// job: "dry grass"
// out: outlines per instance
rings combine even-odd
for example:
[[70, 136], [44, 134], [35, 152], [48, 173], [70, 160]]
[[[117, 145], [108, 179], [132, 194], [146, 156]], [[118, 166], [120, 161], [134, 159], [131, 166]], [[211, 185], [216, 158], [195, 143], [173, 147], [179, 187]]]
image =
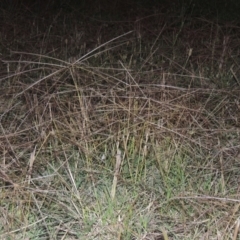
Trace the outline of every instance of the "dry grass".
[[1, 214], [0, 239], [9, 239], [156, 239], [238, 239], [240, 205], [239, 194], [239, 141], [240, 127], [238, 37], [234, 32], [238, 29], [234, 25], [218, 24], [202, 19], [178, 19], [161, 13], [125, 22], [100, 22], [80, 20], [74, 15], [59, 14], [28, 20], [25, 16], [11, 19], [5, 18], [5, 24], [1, 25], [3, 35], [0, 45], [1, 56], [0, 139], [1, 164], [0, 175], [0, 208]]

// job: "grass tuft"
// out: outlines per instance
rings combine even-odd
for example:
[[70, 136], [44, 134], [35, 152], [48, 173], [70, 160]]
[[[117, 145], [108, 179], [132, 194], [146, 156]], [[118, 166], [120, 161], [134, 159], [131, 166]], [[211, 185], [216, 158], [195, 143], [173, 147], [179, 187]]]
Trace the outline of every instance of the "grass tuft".
[[6, 14], [1, 16], [6, 20], [2, 27], [4, 33], [0, 43], [0, 49], [2, 56], [0, 68], [0, 152], [1, 156], [0, 183], [0, 239], [152, 239], [235, 239], [239, 238], [239, 132], [239, 74], [237, 26], [214, 22], [207, 19], [176, 17], [159, 12], [153, 15], [142, 12], [143, 17], [133, 20], [130, 16], [128, 21], [102, 21], [81, 16], [76, 17], [76, 11], [70, 11], [44, 16], [44, 22], [38, 15], [31, 21], [23, 17], [9, 19]]

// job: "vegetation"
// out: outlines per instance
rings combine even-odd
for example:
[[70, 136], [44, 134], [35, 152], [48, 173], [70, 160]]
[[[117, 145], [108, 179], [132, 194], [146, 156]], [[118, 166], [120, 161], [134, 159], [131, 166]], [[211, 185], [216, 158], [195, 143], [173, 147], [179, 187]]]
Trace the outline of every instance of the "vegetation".
[[116, 239], [120, 240], [201, 239], [238, 239], [240, 204], [239, 196], [240, 162], [240, 105], [239, 46], [238, 25], [175, 13], [162, 8], [153, 11], [146, 8], [131, 8], [112, 4], [101, 9], [97, 4], [91, 9], [58, 9], [38, 14], [24, 6], [13, 11], [2, 10], [1, 19], [0, 112], [0, 239]]

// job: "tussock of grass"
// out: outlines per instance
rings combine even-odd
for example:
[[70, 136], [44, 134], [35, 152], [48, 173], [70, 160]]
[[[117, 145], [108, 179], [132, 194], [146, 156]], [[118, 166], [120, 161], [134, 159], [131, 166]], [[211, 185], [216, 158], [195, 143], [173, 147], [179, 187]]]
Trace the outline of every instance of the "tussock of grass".
[[[222, 239], [238, 239], [239, 195], [239, 90], [238, 65], [236, 51], [238, 38], [233, 34], [235, 26], [227, 27], [206, 20], [194, 19], [180, 26], [175, 22], [163, 22], [161, 13], [132, 22], [122, 23], [121, 27], [113, 22], [111, 27], [104, 24], [96, 35], [97, 24], [79, 26], [72, 15], [73, 24], [59, 29], [62, 19], [58, 18], [55, 22], [46, 17], [47, 30], [38, 25], [30, 28], [30, 38], [23, 33], [11, 43], [7, 36], [0, 41], [3, 57], [1, 68], [0, 127], [1, 154], [0, 185], [1, 206], [0, 231], [1, 239]], [[108, 27], [117, 31], [108, 33]], [[17, 23], [12, 19], [12, 28]], [[93, 46], [88, 46], [91, 37]], [[28, 20], [24, 28], [31, 24]]]

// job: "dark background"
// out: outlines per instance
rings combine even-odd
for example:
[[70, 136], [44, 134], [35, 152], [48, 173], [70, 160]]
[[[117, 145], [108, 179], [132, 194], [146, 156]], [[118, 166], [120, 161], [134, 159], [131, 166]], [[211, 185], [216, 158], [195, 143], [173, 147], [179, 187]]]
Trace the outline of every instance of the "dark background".
[[129, 15], [133, 16], [139, 14], [139, 11], [150, 11], [154, 12], [159, 10], [171, 13], [173, 12], [177, 14], [198, 17], [202, 17], [210, 19], [218, 19], [221, 21], [239, 21], [240, 5], [240, 1], [234, 0], [175, 0], [171, 1], [165, 0], [127, 0], [123, 1], [119, 0], [67, 0], [40, 0], [36, 1], [26, 0], [10, 0], [6, 1], [0, 1], [0, 9], [13, 13], [21, 9], [26, 15], [31, 14], [50, 14], [60, 10], [67, 13], [75, 12], [79, 12], [79, 15], [91, 14], [91, 17], [98, 17], [101, 15], [106, 18], [123, 18]]

